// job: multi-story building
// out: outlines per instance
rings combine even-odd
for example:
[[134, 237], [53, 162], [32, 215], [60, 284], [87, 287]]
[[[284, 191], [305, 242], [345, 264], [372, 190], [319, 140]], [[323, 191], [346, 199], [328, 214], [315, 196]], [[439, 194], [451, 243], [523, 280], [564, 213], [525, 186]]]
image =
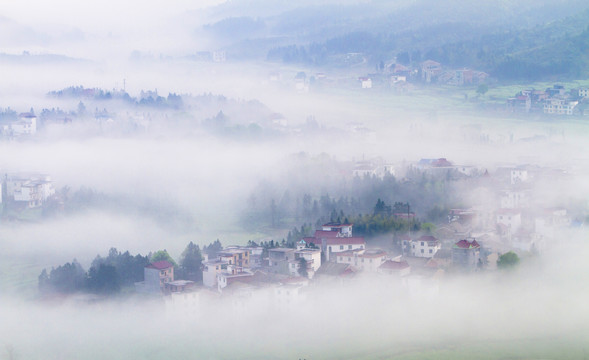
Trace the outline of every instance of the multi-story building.
[[476, 270], [479, 265], [480, 257], [480, 244], [473, 238], [469, 239], [464, 239], [459, 241], [455, 243], [452, 249], [452, 260], [454, 265], [468, 270]]
[[305, 249], [299, 249], [294, 252], [294, 259], [289, 261], [289, 271], [291, 275], [295, 276], [300, 274], [301, 258], [305, 260], [306, 266], [306, 271], [309, 278], [312, 278], [321, 265], [321, 249], [303, 248]]
[[24, 203], [31, 208], [42, 206], [49, 198], [55, 194], [55, 190], [52, 182], [50, 176], [37, 174], [11, 174], [5, 176], [5, 182], [7, 199], [6, 200], [18, 203]]
[[386, 252], [380, 249], [361, 249], [357, 250], [351, 250], [337, 253], [336, 262], [351, 265], [356, 269], [364, 271], [377, 272], [379, 267], [386, 261]]
[[209, 287], [213, 287], [217, 286], [217, 274], [218, 274], [227, 269], [228, 263], [224, 261], [217, 259], [212, 260], [203, 262], [203, 285]]
[[230, 265], [236, 265], [240, 267], [250, 267], [250, 249], [242, 247], [229, 247], [224, 249], [217, 254], [218, 259], [226, 262]]
[[154, 262], [149, 264], [144, 267], [144, 281], [142, 284], [144, 291], [149, 292], [155, 293], [160, 292], [164, 292], [167, 284], [174, 281], [174, 269], [173, 264], [165, 260]]
[[545, 114], [548, 114], [573, 115], [574, 108], [578, 105], [578, 101], [574, 100], [570, 100], [563, 98], [556, 97], [554, 98], [550, 98], [545, 100], [543, 109]]
[[441, 243], [438, 239], [433, 236], [429, 235], [423, 235], [416, 239], [413, 239], [405, 234], [401, 239], [403, 254], [412, 256], [417, 257], [432, 258], [441, 248]]
[[284, 274], [290, 274], [290, 268], [289, 263], [295, 260], [295, 249], [291, 248], [273, 248], [268, 250], [269, 271], [273, 273]]

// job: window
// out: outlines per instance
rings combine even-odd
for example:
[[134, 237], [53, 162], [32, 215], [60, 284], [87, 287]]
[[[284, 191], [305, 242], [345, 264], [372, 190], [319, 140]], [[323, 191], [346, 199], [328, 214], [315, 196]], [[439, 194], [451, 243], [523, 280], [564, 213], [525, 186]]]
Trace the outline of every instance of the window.
[[348, 245], [348, 249], [352, 250], [350, 249], [352, 249], [352, 245]]
[[414, 245], [413, 243], [412, 248], [415, 249], [415, 244]]
[[424, 249], [421, 249], [421, 253], [423, 254], [424, 253]]
[[348, 257], [348, 261], [351, 261], [351, 257]]
[[422, 240], [421, 245], [422, 246], [424, 246], [424, 242]]
[[433, 251], [431, 248], [429, 251], [430, 255]]
[[343, 250], [344, 246], [342, 245], [340, 245], [340, 250]]

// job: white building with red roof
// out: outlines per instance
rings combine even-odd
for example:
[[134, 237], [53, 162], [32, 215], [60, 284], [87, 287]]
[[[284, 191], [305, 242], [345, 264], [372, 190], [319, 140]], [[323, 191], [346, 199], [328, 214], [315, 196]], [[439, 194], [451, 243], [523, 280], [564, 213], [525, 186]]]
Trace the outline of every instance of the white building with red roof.
[[416, 239], [411, 239], [411, 246], [410, 251], [412, 256], [418, 257], [431, 258], [441, 249], [441, 243], [436, 237], [429, 235], [423, 235]]
[[335, 238], [323, 238], [321, 247], [324, 252], [327, 261], [336, 261], [335, 255], [341, 252], [355, 250], [361, 250], [366, 248], [366, 243], [363, 237], [337, 237]]
[[405, 261], [399, 261], [387, 260], [380, 265], [378, 269], [379, 273], [388, 275], [405, 276], [410, 274], [410, 265]]

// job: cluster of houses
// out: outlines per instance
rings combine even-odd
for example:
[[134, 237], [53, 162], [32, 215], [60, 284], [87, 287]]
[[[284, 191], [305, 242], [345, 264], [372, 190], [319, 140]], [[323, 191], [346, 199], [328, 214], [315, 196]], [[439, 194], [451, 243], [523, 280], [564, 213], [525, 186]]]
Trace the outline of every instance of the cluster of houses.
[[492, 253], [497, 254], [512, 250], [519, 252], [527, 252], [540, 251], [552, 242], [556, 241], [573, 223], [566, 208], [549, 206], [539, 200], [537, 183], [542, 179], [563, 179], [567, 176], [564, 171], [542, 168], [534, 166], [524, 165], [520, 166], [499, 168], [492, 176], [487, 172], [478, 178], [477, 187], [473, 189], [474, 196], [481, 200], [480, 204], [464, 209], [451, 209], [448, 218], [448, 223], [437, 228], [435, 233], [449, 243], [462, 238], [474, 237], [483, 245], [488, 255]]
[[136, 284], [137, 292], [163, 294], [166, 305], [171, 311], [178, 311], [185, 315], [202, 311], [201, 305], [203, 301], [222, 298], [232, 302], [235, 306], [242, 307], [254, 298], [263, 298], [270, 304], [281, 309], [291, 309], [306, 300], [313, 290], [324, 285], [344, 285], [353, 279], [363, 277], [381, 280], [408, 288], [410, 292], [416, 288], [426, 288], [430, 291], [436, 291], [440, 277], [449, 266], [468, 273], [481, 268], [481, 246], [475, 239], [467, 238], [455, 242], [450, 249], [451, 255], [449, 259], [436, 257], [441, 249], [441, 241], [430, 235], [403, 235], [401, 253], [375, 248], [368, 248], [364, 238], [353, 236], [353, 224], [327, 223], [315, 232], [313, 236], [300, 239], [294, 248], [277, 247], [267, 248], [252, 246], [232, 246], [224, 248], [213, 257], [205, 256], [202, 266], [203, 274], [203, 285], [187, 280], [174, 279], [174, 267], [169, 261], [159, 261], [147, 265], [144, 270], [144, 281]]
[[545, 90], [525, 89], [516, 94], [514, 97], [507, 99], [507, 107], [509, 111], [519, 113], [540, 113], [558, 115], [572, 115], [589, 116], [589, 108], [587, 105], [589, 102], [589, 88], [578, 88], [567, 91], [563, 85], [555, 85]]
[[[359, 87], [363, 89], [370, 89], [374, 87], [383, 88], [391, 88], [400, 91], [408, 91], [413, 84], [434, 84], [460, 86], [477, 85], [487, 83], [490, 75], [484, 72], [466, 68], [452, 69], [444, 67], [441, 63], [431, 60], [426, 60], [414, 66], [408, 66], [398, 63], [394, 58], [391, 62], [384, 64], [377, 72], [371, 73], [354, 78], [333, 78], [328, 76], [323, 72], [319, 72], [309, 75], [299, 71], [294, 78], [294, 89], [299, 92], [308, 92], [311, 86], [340, 85], [344, 84], [348, 86]], [[283, 78], [279, 72], [273, 71], [268, 74], [268, 83], [282, 82]]]
[[4, 119], [0, 120], [0, 137], [10, 139], [16, 139], [29, 137], [35, 135], [37, 131], [37, 116], [32, 112], [24, 112], [26, 113], [21, 113], [14, 119]]
[[374, 84], [382, 84], [399, 89], [406, 89], [409, 82], [420, 82], [426, 84], [436, 84], [460, 86], [471, 85], [476, 85], [486, 83], [490, 74], [480, 71], [465, 68], [459, 69], [445, 69], [441, 63], [431, 60], [425, 60], [416, 67], [410, 67], [394, 62], [390, 64], [386, 64], [382, 72], [367, 75], [358, 78], [361, 88], [366, 89], [372, 88]]
[[55, 195], [55, 190], [50, 175], [40, 174], [16, 173], [18, 174], [5, 174], [2, 180], [2, 191], [0, 197], [0, 203], [8, 204], [13, 207], [18, 208], [37, 208], [43, 206], [51, 197]]

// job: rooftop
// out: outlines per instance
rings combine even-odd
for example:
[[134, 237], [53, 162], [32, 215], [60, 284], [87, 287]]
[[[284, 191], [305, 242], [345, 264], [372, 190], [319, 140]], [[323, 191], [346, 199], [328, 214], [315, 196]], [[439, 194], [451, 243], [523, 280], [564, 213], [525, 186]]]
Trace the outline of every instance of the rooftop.
[[163, 261], [159, 261], [146, 265], [146, 268], [151, 268], [161, 270], [162, 270], [174, 267], [173, 266], [171, 263], [165, 260], [161, 260]]
[[454, 247], [464, 249], [471, 249], [480, 248], [480, 244], [478, 244], [474, 238], [471, 242], [465, 239], [457, 242], [454, 246]]

